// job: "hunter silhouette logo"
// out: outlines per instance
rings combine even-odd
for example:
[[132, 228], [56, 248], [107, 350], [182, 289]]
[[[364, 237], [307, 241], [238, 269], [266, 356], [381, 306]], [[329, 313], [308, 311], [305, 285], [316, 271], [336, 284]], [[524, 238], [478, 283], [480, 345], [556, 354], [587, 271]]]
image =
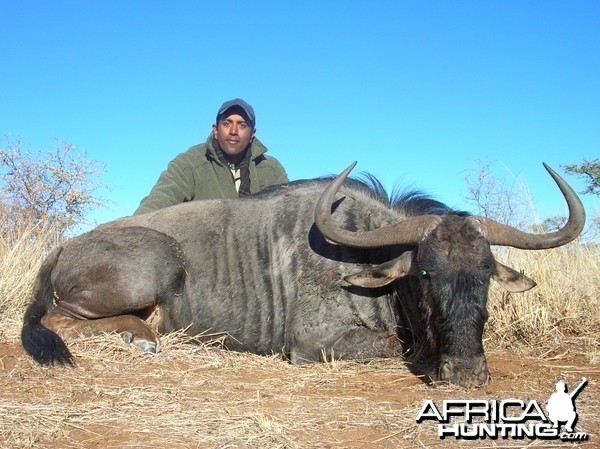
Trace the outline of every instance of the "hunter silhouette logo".
[[574, 400], [579, 393], [587, 383], [587, 379], [583, 378], [582, 382], [578, 386], [570, 395], [567, 391], [567, 386], [565, 382], [561, 381], [556, 383], [556, 392], [552, 394], [548, 401], [547, 407], [548, 416], [555, 428], [558, 428], [560, 422], [566, 422], [566, 431], [572, 433], [573, 429], [578, 417], [575, 406]]
[[586, 441], [590, 436], [584, 432], [573, 432], [578, 419], [575, 404], [575, 399], [589, 381], [584, 377], [582, 382], [569, 394], [565, 381], [559, 381], [555, 384], [556, 392], [552, 393], [546, 405], [546, 412], [536, 400], [525, 401], [517, 399], [495, 400], [444, 400], [439, 406], [432, 400], [426, 400], [416, 418], [417, 424], [429, 420], [437, 422], [438, 436], [442, 439], [449, 437], [460, 439], [532, 439], [574, 441]]

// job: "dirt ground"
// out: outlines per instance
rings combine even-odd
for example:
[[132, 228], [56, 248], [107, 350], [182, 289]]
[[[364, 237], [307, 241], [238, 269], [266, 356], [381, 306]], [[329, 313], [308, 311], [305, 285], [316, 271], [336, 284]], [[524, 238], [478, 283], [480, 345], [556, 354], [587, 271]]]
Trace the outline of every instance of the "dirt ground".
[[[488, 351], [488, 360], [493, 380], [481, 389], [468, 390], [443, 384], [429, 384], [408, 370], [401, 360], [380, 360], [368, 363], [335, 362], [297, 367], [277, 358], [234, 353], [210, 346], [196, 345], [175, 336], [163, 338], [163, 350], [155, 355], [144, 355], [114, 335], [83, 340], [70, 345], [78, 363], [75, 368], [41, 368], [25, 355], [18, 341], [3, 341], [0, 350], [0, 447], [15, 448], [310, 448], [398, 448], [487, 447], [600, 447], [600, 366], [584, 363], [582, 357], [565, 352], [545, 354], [543, 358], [504, 351]], [[544, 407], [558, 380], [564, 380], [572, 391], [585, 377], [590, 381], [575, 400], [579, 416], [576, 431], [588, 433], [587, 442], [571, 443], [552, 440], [524, 439], [457, 440], [453, 437], [440, 439], [437, 434], [437, 422], [427, 421], [417, 424], [416, 417], [425, 400], [432, 399], [438, 404], [445, 399], [536, 400]]]

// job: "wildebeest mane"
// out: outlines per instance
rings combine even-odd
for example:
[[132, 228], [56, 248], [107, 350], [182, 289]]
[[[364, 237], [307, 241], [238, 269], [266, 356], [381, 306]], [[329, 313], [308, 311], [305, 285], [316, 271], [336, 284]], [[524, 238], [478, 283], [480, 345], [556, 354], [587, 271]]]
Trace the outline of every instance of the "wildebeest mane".
[[[462, 216], [466, 216], [471, 215], [466, 212], [456, 210], [433, 198], [429, 195], [420, 190], [396, 186], [390, 195], [386, 190], [381, 181], [373, 175], [367, 172], [362, 172], [356, 177], [351, 177], [346, 180], [345, 185], [354, 189], [361, 191], [370, 197], [391, 209], [401, 212], [407, 216], [432, 215], [445, 215], [452, 214]], [[330, 175], [313, 179], [299, 180], [293, 181], [283, 186], [279, 185], [272, 186], [252, 196], [269, 196], [278, 192], [282, 188], [319, 183], [325, 185], [333, 180], [336, 175]]]
[[386, 190], [380, 181], [373, 175], [369, 173], [363, 172], [358, 179], [352, 179], [358, 184], [368, 191], [373, 198], [385, 204], [391, 208], [404, 213], [409, 216], [430, 215], [444, 215], [451, 214], [468, 217], [469, 213], [456, 210], [433, 198], [427, 194], [419, 190], [400, 187], [396, 186], [390, 195]]

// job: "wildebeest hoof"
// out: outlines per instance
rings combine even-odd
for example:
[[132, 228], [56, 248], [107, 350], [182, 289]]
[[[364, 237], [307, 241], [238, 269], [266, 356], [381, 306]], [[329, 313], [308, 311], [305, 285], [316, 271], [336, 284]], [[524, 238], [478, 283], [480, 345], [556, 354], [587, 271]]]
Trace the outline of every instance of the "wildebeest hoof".
[[157, 343], [145, 340], [134, 340], [132, 343], [139, 347], [141, 349], [146, 353], [156, 353], [158, 348], [158, 347]]
[[159, 345], [155, 342], [142, 339], [134, 339], [133, 334], [127, 331], [122, 333], [122, 338], [125, 343], [129, 344], [133, 344], [139, 347], [143, 352], [148, 353], [156, 353]]
[[132, 333], [128, 332], [123, 332], [122, 334], [122, 338], [125, 343], [128, 344], [132, 343], [133, 339], [133, 337]]

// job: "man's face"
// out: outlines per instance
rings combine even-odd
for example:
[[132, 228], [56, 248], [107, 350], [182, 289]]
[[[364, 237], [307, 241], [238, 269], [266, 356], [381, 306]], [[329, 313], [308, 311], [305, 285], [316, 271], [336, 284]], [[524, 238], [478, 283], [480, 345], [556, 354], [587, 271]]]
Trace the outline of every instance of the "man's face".
[[220, 119], [217, 125], [213, 125], [214, 136], [217, 140], [224, 155], [234, 163], [236, 163], [242, 160], [246, 149], [252, 140], [254, 133], [251, 122], [247, 118], [243, 111], [232, 109], [227, 111], [224, 117]]

